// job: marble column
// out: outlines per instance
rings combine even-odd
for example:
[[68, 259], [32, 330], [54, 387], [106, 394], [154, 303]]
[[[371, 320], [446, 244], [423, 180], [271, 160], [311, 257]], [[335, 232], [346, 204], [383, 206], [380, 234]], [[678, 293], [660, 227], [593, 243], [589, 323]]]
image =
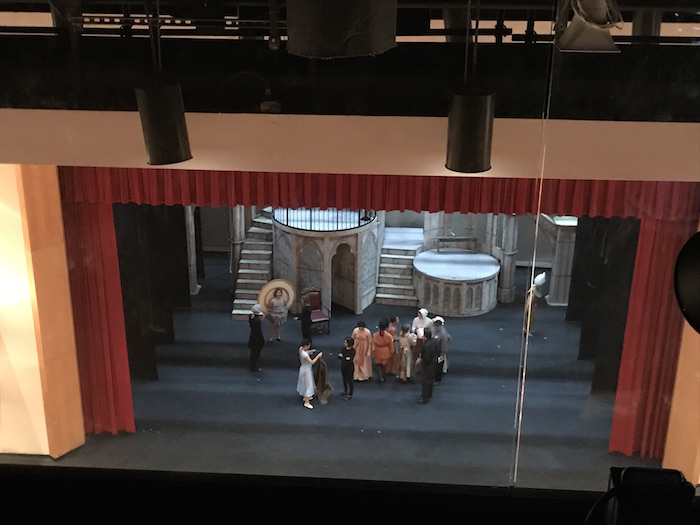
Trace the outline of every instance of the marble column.
[[246, 234], [246, 218], [244, 205], [237, 205], [230, 209], [229, 229], [230, 247], [230, 273], [232, 277], [232, 289], [235, 289], [235, 283], [238, 272], [242, 249]]
[[185, 206], [185, 221], [186, 229], [187, 251], [189, 285], [190, 295], [197, 295], [202, 286], [198, 284], [197, 275], [197, 257], [196, 244], [195, 221], [194, 217], [195, 207], [190, 205], [191, 206]]
[[567, 306], [569, 298], [569, 291], [571, 284], [571, 277], [573, 265], [576, 234], [577, 219], [574, 217], [554, 217], [553, 220], [556, 226], [556, 237], [554, 253], [550, 275], [549, 293], [545, 298], [548, 304], [552, 306]]
[[429, 213], [425, 212], [424, 216], [423, 235], [424, 235], [423, 242], [423, 249], [427, 250], [438, 248], [437, 239], [438, 236], [444, 235], [444, 228], [445, 216], [444, 212]]
[[516, 267], [515, 260], [515, 255], [517, 254], [518, 232], [516, 215], [504, 216], [503, 233], [501, 251], [502, 255], [501, 262], [501, 268], [498, 280], [498, 286], [497, 295], [499, 303], [510, 303], [514, 301], [515, 297], [515, 271]]

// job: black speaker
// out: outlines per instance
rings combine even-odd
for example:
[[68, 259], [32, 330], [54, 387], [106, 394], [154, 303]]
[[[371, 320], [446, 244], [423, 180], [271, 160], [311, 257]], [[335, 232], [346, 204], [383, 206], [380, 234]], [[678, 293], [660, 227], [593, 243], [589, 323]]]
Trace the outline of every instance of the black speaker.
[[688, 322], [696, 332], [700, 333], [700, 232], [697, 232], [686, 242], [679, 253], [676, 260], [674, 272], [674, 286], [676, 298], [682, 312]]
[[495, 93], [472, 86], [462, 86], [461, 88], [453, 89], [450, 93], [448, 116], [447, 155], [446, 166], [449, 170], [466, 173], [475, 173], [487, 171], [492, 167], [490, 163], [495, 103]]
[[144, 88], [135, 88], [136, 96], [148, 158], [148, 164], [155, 165], [178, 163], [192, 158], [186, 125], [183, 100], [180, 85], [175, 84], [154, 84]]
[[397, 0], [287, 0], [286, 5], [287, 29], [287, 49], [290, 54], [305, 57], [326, 59], [375, 55], [380, 54], [396, 46], [397, 10]]

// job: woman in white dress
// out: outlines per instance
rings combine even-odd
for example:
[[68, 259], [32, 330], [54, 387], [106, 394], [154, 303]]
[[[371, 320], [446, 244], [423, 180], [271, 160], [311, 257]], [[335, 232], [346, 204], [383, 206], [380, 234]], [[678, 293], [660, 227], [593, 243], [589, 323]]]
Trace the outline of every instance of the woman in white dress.
[[309, 409], [313, 408], [310, 402], [315, 393], [315, 384], [312, 367], [322, 356], [322, 351], [311, 358], [309, 353], [311, 345], [311, 340], [304, 339], [298, 351], [300, 360], [300, 364], [297, 387], [297, 392], [303, 397], [303, 406]]

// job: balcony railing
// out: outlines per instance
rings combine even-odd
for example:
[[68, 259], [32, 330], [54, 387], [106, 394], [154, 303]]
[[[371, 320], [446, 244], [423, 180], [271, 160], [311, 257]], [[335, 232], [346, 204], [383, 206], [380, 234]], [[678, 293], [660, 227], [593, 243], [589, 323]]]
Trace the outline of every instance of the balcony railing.
[[362, 209], [358, 210], [327, 208], [329, 209], [311, 208], [313, 209], [301, 208], [294, 209], [284, 208], [275, 208], [273, 214], [274, 219], [279, 223], [293, 228], [310, 231], [338, 231], [347, 230], [363, 226], [375, 220], [376, 216], [375, 211]]

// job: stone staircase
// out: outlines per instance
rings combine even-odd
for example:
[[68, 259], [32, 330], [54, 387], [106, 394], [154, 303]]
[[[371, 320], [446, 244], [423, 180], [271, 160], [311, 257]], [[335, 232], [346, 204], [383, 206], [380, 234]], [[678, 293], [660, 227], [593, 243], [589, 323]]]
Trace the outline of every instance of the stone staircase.
[[236, 281], [232, 314], [233, 319], [243, 320], [247, 319], [252, 307], [257, 301], [258, 294], [262, 286], [272, 278], [272, 255], [273, 251], [272, 212], [271, 208], [265, 208], [260, 215], [254, 218], [242, 246], [241, 255]]
[[418, 301], [413, 284], [413, 259], [421, 251], [421, 247], [412, 247], [409, 242], [405, 247], [398, 247], [393, 243], [385, 241], [380, 254], [380, 265], [375, 303], [406, 306], [418, 306]]

